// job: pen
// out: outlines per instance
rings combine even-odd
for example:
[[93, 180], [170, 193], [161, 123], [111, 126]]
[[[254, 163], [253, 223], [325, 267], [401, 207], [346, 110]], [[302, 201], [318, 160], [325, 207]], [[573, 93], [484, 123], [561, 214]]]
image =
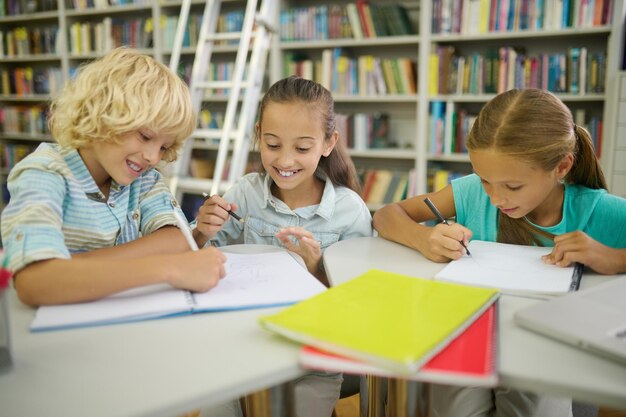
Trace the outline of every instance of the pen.
[[190, 229], [188, 224], [177, 211], [173, 211], [174, 215], [179, 229], [180, 229], [188, 243], [190, 247], [193, 251], [197, 251], [199, 249], [193, 237]]
[[[227, 211], [231, 217], [232, 216], [235, 219], [241, 223], [243, 223], [246, 221], [242, 218], [232, 210], [227, 210]], [[206, 193], [202, 193], [202, 195], [205, 199], [209, 198], [209, 195]]]
[[582, 277], [584, 266], [583, 264], [576, 262], [574, 265], [574, 269], [570, 286], [569, 290], [570, 292], [577, 291], [579, 289]]
[[[440, 221], [441, 222], [447, 225], [450, 225], [447, 221], [442, 215], [436, 207], [429, 198], [425, 198], [424, 201], [426, 204], [435, 215]], [[472, 256], [468, 249], [466, 245], [461, 241], [460, 240], [461, 245], [465, 248], [466, 251], [468, 256]]]

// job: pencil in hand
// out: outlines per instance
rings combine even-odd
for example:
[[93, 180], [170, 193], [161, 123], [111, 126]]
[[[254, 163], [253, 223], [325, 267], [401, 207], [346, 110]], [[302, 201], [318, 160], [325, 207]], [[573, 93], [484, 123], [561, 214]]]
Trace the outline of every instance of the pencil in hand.
[[[244, 219], [233, 211], [231, 210], [227, 210], [227, 211], [231, 217], [232, 216], [233, 218], [241, 223], [245, 223], [245, 219]], [[205, 199], [205, 200], [209, 198], [210, 196], [206, 193], [202, 193], [202, 195]]]
[[[447, 221], [442, 215], [436, 207], [429, 198], [425, 198], [424, 201], [429, 208], [435, 215], [439, 220], [440, 222], [450, 226], [450, 225]], [[462, 240], [460, 242], [466, 251], [467, 255], [471, 257], [471, 254], [468, 249], [467, 247]]]

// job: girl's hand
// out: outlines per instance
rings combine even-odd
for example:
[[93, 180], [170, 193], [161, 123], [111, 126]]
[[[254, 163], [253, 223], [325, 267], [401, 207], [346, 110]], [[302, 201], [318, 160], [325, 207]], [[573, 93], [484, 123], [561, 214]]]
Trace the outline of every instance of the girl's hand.
[[467, 247], [472, 236], [471, 230], [457, 223], [452, 223], [448, 225], [441, 223], [429, 229], [431, 230], [427, 237], [425, 247], [420, 248], [420, 252], [427, 258], [436, 262], [445, 262], [458, 259], [467, 254], [461, 242]]
[[[320, 243], [314, 239], [312, 233], [301, 227], [288, 227], [280, 230], [275, 236], [282, 242], [286, 249], [296, 253], [302, 257], [308, 269], [313, 275], [317, 275], [320, 266], [321, 254]], [[293, 243], [292, 236], [297, 242], [298, 243]]]
[[542, 257], [545, 263], [556, 265], [563, 267], [567, 267], [576, 262], [584, 264], [600, 274], [616, 274], [625, 271], [624, 263], [625, 253], [624, 249], [616, 249], [608, 247], [595, 240], [582, 231], [576, 231], [554, 237], [554, 241], [555, 245], [551, 253]]
[[226, 261], [226, 256], [216, 248], [210, 247], [196, 251], [190, 251], [180, 254], [172, 255], [165, 261], [171, 269], [169, 282], [173, 287], [197, 292], [205, 292], [216, 286], [221, 278], [225, 276], [224, 262]]
[[197, 219], [197, 230], [208, 239], [212, 239], [219, 231], [230, 216], [228, 210], [236, 211], [238, 208], [237, 204], [228, 202], [218, 195], [213, 195], [205, 201], [203, 205], [199, 209]]

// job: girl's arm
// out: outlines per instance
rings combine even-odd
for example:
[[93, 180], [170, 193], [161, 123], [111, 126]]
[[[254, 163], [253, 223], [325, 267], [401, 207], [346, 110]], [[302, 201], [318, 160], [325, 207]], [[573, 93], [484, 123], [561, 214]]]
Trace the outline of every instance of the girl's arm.
[[445, 262], [451, 259], [458, 259], [466, 253], [460, 242], [463, 241], [466, 245], [473, 234], [470, 230], [458, 224], [447, 225], [439, 224], [434, 227], [424, 226], [421, 222], [437, 218], [424, 202], [425, 197], [429, 197], [445, 218], [453, 217], [456, 213], [452, 188], [450, 185], [437, 192], [422, 195], [388, 205], [376, 211], [373, 218], [374, 227], [382, 237], [415, 249], [431, 260], [438, 262]]
[[[132, 258], [128, 256], [85, 256], [68, 259], [50, 259], [29, 264], [15, 274], [15, 288], [21, 301], [32, 306], [82, 302], [94, 300], [124, 290], [151, 284], [166, 283], [178, 288], [201, 292], [205, 292], [216, 285], [225, 274], [224, 267], [225, 256], [217, 249], [208, 248], [198, 251], [189, 251], [178, 254], [162, 254]], [[115, 263], [110, 261], [115, 257]]]
[[626, 248], [611, 248], [595, 240], [582, 231], [575, 231], [555, 237], [554, 241], [555, 245], [551, 254], [542, 257], [546, 263], [559, 265], [565, 267], [569, 266], [575, 262], [581, 263], [589, 267], [598, 273], [611, 275], [626, 272]]

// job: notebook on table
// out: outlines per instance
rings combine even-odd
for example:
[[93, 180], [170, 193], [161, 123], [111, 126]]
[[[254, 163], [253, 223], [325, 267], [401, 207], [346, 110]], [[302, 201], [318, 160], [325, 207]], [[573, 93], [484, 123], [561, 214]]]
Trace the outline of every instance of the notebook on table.
[[[473, 323], [440, 352], [431, 359], [415, 373], [405, 376], [407, 379], [425, 382], [470, 386], [494, 386], [498, 383], [497, 364], [498, 355], [497, 348], [497, 304], [493, 304]], [[337, 355], [320, 350], [310, 346], [303, 346], [300, 351], [299, 360], [303, 368], [326, 371], [392, 377], [396, 375], [386, 369], [367, 363], [343, 356]]]
[[524, 309], [517, 311], [514, 316], [515, 322], [525, 328], [578, 347], [592, 353], [600, 355], [617, 361], [626, 364], [626, 277], [612, 279], [607, 277], [607, 282], [594, 287], [573, 293], [544, 302], [540, 302]]
[[371, 270], [362, 275], [272, 315], [260, 317], [260, 322], [265, 328], [298, 342], [403, 374], [415, 372], [459, 335], [498, 299], [499, 293], [495, 290], [441, 282], [407, 276], [379, 270]]
[[159, 284], [127, 290], [95, 301], [73, 304], [46, 306], [39, 307], [31, 326], [31, 330], [38, 331], [129, 322], [179, 315], [207, 312], [258, 308], [289, 305], [325, 291], [325, 287], [287, 252], [266, 253], [226, 253], [227, 259], [225, 264], [226, 276], [212, 289], [204, 293], [197, 293], [174, 288], [166, 284]]
[[527, 246], [475, 240], [471, 240], [468, 246], [471, 256], [464, 256], [447, 264], [434, 278], [440, 280], [455, 282], [470, 285], [500, 289], [503, 293], [517, 295], [560, 295], [568, 292], [582, 272], [582, 268], [572, 266], [565, 268], [544, 263], [540, 257], [551, 252], [552, 248], [548, 247]]

